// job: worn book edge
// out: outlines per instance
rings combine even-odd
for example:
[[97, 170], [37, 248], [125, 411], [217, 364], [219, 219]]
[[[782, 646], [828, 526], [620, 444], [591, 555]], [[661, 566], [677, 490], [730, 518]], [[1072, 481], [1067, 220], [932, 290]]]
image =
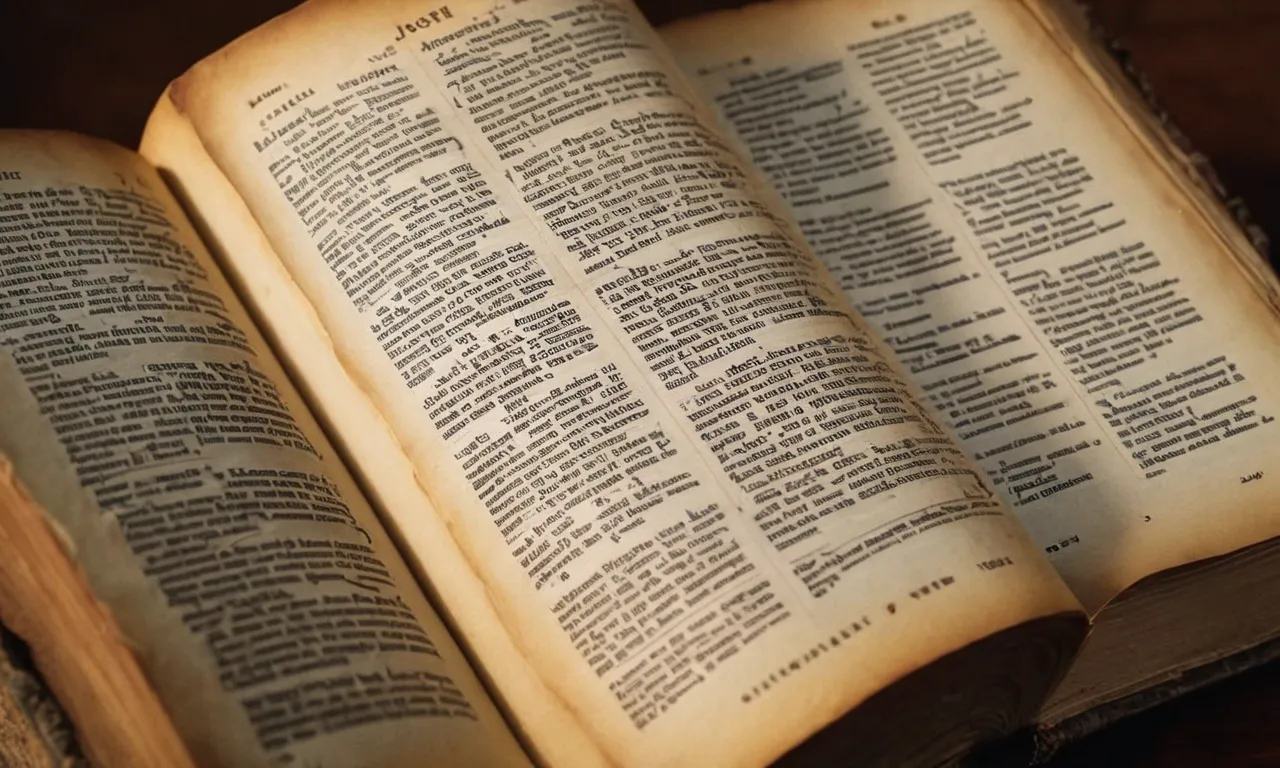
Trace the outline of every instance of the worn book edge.
[[[1166, 151], [1194, 185], [1207, 192], [1227, 211], [1259, 257], [1273, 269], [1271, 238], [1255, 218], [1245, 200], [1233, 192], [1221, 179], [1210, 157], [1200, 151], [1163, 106], [1150, 79], [1121, 41], [1097, 19], [1088, 1], [1068, 0], [1063, 5], [1077, 13], [1090, 38], [1087, 42], [1106, 55], [1124, 79], [1119, 84], [1144, 105]], [[1038, 725], [1034, 731], [1031, 764], [1042, 764], [1067, 745], [1093, 734], [1118, 721], [1280, 658], [1280, 639], [1275, 639], [1185, 671], [1173, 679], [1098, 706], [1058, 723]]]
[[92, 763], [103, 768], [189, 768], [195, 765], [111, 615], [93, 596], [47, 516], [21, 486], [10, 463], [0, 455], [0, 550], [9, 554], [0, 573], [0, 621], [29, 644], [37, 667], [45, 674], [48, 684], [75, 726], [80, 742]]

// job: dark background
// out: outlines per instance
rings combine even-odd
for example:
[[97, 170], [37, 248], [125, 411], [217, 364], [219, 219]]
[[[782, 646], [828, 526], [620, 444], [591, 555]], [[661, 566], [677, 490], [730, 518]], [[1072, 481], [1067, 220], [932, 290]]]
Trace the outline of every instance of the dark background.
[[[243, 32], [294, 5], [288, 0], [0, 0], [0, 127], [63, 128], [109, 138], [129, 147], [136, 146], [147, 114], [164, 86], [192, 63]], [[1258, 222], [1276, 238], [1280, 230], [1280, 0], [1092, 0], [1093, 16], [1132, 53], [1134, 61], [1148, 76], [1161, 103], [1200, 150], [1209, 155], [1228, 189], [1245, 199]], [[1068, 749], [1052, 762], [1051, 768], [1184, 766], [1234, 768], [1280, 766], [1280, 664], [1273, 664], [1129, 719]], [[638, 0], [654, 24], [713, 7], [740, 4], [729, 0]]]

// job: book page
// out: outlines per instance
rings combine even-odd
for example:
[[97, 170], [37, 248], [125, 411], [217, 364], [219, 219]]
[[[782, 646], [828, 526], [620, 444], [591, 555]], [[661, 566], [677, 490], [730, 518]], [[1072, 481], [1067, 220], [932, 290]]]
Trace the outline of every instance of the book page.
[[1091, 20], [1086, 7], [1070, 0], [1024, 0], [1024, 4], [1104, 101], [1143, 146], [1148, 156], [1168, 179], [1197, 211], [1235, 258], [1255, 289], [1270, 306], [1280, 312], [1280, 280], [1264, 253], [1259, 252], [1256, 242], [1256, 223], [1241, 221], [1212, 169], [1213, 158], [1205, 158], [1160, 108], [1158, 100], [1152, 104], [1151, 96], [1110, 48], [1103, 29], [1100, 34]]
[[1272, 283], [1257, 280], [1169, 173], [1168, 163], [1158, 163], [1025, 5], [997, 0], [844, 3], [808, 0], [716, 14], [667, 28], [665, 37], [725, 126], [786, 199], [801, 229], [859, 311], [885, 340], [950, 428], [1012, 506], [1087, 607], [1095, 609], [1143, 575], [1280, 535], [1280, 520], [1270, 513], [1280, 478], [1272, 472], [1280, 453], [1273, 420], [1280, 407], [1277, 315], [1268, 301]]
[[157, 105], [147, 123], [139, 153], [156, 165], [189, 214], [238, 292], [245, 297], [257, 323], [309, 401], [322, 408], [326, 433], [333, 435], [343, 457], [383, 515], [384, 524], [397, 538], [397, 543], [451, 626], [465, 630], [467, 643], [487, 681], [500, 680], [499, 704], [522, 711], [516, 724], [528, 739], [531, 732], [547, 736], [537, 743], [543, 763], [553, 765], [606, 765], [608, 760], [559, 698], [544, 684], [517, 647], [514, 637], [504, 628], [485, 585], [472, 570], [403, 451], [385, 415], [377, 407], [359, 370], [344, 364], [309, 300], [286, 270], [242, 200], [204, 150], [193, 129], [166, 95]]
[[313, 765], [528, 764], [515, 740], [315, 424], [154, 170], [134, 155], [111, 145], [65, 134], [2, 133], [0, 144], [0, 451], [11, 459], [17, 475], [64, 536], [95, 595], [109, 608], [198, 764], [210, 766]]
[[[176, 82], [171, 96], [244, 202], [332, 341], [334, 353], [382, 414], [523, 657], [611, 762], [750, 765], [769, 759], [911, 670], [1003, 627], [1073, 609], [1074, 601], [978, 472], [926, 412], [754, 176], [724, 144], [647, 25], [629, 3], [540, 1], [515, 4], [459, 3], [308, 4], [236, 42]], [[340, 402], [313, 380], [312, 393], [342, 441]], [[517, 721], [539, 707], [491, 676]], [[555, 755], [555, 735], [523, 722], [540, 756]], [[412, 542], [417, 511], [386, 509]]]

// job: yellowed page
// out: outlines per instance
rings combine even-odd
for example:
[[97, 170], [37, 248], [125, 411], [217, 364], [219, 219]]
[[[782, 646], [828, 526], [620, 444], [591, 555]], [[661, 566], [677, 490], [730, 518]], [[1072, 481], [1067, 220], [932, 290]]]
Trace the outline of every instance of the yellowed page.
[[518, 708], [520, 717], [512, 720], [527, 732], [539, 734], [538, 751], [546, 765], [606, 765], [606, 758], [571, 712], [532, 669], [501, 620], [486, 587], [471, 568], [430, 499], [386, 418], [375, 404], [360, 369], [344, 364], [311, 304], [280, 261], [240, 197], [205, 152], [191, 126], [166, 96], [159, 102], [148, 121], [139, 153], [159, 168], [166, 181], [196, 220], [197, 226], [276, 350], [308, 399], [323, 408], [328, 430], [340, 442], [345, 462], [364, 482], [365, 489], [385, 514], [384, 519], [399, 537], [397, 541], [451, 625], [463, 629], [475, 661], [493, 690], [507, 708]]
[[[339, 412], [352, 385], [368, 393], [492, 601], [497, 618], [546, 691], [490, 677], [539, 754], [555, 762], [557, 734], [538, 718], [548, 696], [563, 701], [607, 759], [624, 764], [742, 765], [767, 761], [910, 670], [1001, 628], [1077, 605], [1014, 520], [915, 399], [786, 221], [769, 208], [770, 195], [724, 146], [647, 26], [629, 4], [538, 1], [507, 7], [478, 2], [441, 5], [312, 3], [256, 31], [195, 68], [174, 86], [173, 98], [240, 196], [331, 341], [336, 361], [355, 383], [309, 380], [310, 391], [344, 442], [358, 440]], [[427, 509], [386, 509], [409, 543], [438, 530]], [[270, 315], [282, 276], [267, 285], [244, 283], [259, 311]], [[312, 330], [283, 319], [271, 323], [284, 349]], [[463, 607], [452, 613], [478, 648], [488, 626], [468, 627]], [[375, 487], [382, 454], [364, 463]], [[200, 189], [184, 189], [200, 209]]]
[[918, 2], [808, 0], [722, 13], [669, 27], [664, 35], [708, 102], [784, 195], [803, 231], [855, 304], [886, 340], [1087, 607], [1094, 610], [1131, 583], [1153, 572], [1280, 535], [1280, 518], [1273, 514], [1280, 447], [1272, 421], [1280, 406], [1280, 361], [1275, 354], [1280, 326], [1250, 265], [1235, 258], [1166, 164], [1153, 162], [1151, 152], [1025, 5], [1003, 0], [933, 0]]
[[156, 172], [135, 155], [108, 144], [61, 133], [0, 133], [0, 276], [0, 454], [10, 457], [17, 475], [61, 531], [96, 596], [111, 611], [195, 760], [205, 766], [521, 765], [528, 762], [441, 621], [435, 616], [384, 532]]
[[1205, 177], [1192, 152], [1170, 132], [1164, 117], [1153, 111], [1131, 76], [1090, 26], [1086, 7], [1069, 0], [1021, 0], [1027, 8], [1038, 19], [1057, 44], [1095, 88], [1098, 94], [1125, 124], [1163, 174], [1183, 193], [1239, 263], [1255, 288], [1268, 304], [1280, 312], [1280, 280], [1265, 256], [1257, 251], [1248, 234], [1225, 203], [1220, 190], [1213, 187], [1216, 180]]

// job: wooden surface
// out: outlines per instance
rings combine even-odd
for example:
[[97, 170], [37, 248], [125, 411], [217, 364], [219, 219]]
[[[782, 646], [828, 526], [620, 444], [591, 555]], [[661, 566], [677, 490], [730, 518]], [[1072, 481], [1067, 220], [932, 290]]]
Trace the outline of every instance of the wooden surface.
[[[195, 60], [292, 4], [287, 0], [0, 0], [0, 126], [63, 128], [108, 137], [127, 146], [135, 146], [148, 110], [165, 84]], [[1138, 65], [1147, 72], [1162, 103], [1198, 147], [1213, 159], [1223, 180], [1249, 204], [1260, 224], [1280, 238], [1280, 0], [1093, 0], [1096, 17], [1131, 51]], [[1280, 665], [1271, 665], [1123, 722], [1072, 747], [1053, 761], [1052, 768], [1186, 766], [1228, 768], [1280, 767]], [[722, 0], [640, 0], [654, 22], [733, 2]]]

